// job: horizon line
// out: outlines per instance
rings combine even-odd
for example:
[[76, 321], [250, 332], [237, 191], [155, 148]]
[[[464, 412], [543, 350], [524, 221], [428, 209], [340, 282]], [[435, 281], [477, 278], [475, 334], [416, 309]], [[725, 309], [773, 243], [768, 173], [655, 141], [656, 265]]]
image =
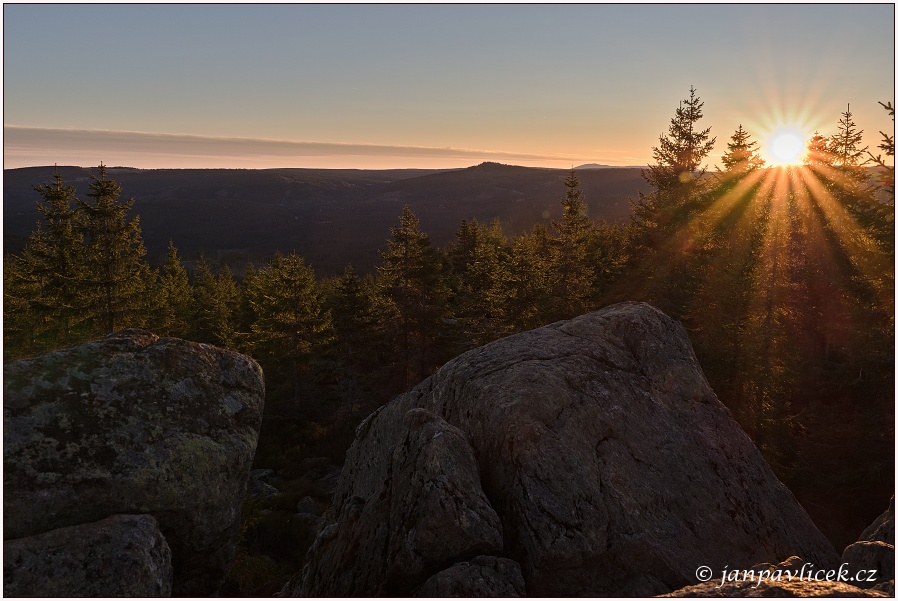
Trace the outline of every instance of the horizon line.
[[[566, 154], [538, 153], [447, 147], [304, 141], [114, 130], [50, 128], [4, 124], [4, 165], [13, 164], [13, 168], [36, 166], [40, 163], [98, 164], [96, 159], [88, 160], [88, 156], [104, 155], [104, 162], [122, 165], [135, 164], [135, 168], [253, 168], [252, 164], [279, 162], [298, 158], [320, 162], [330, 159], [343, 162], [354, 157], [380, 162], [405, 159], [411, 162], [442, 160], [449, 162], [476, 160], [483, 162], [520, 161], [531, 164], [535, 162], [591, 164], [626, 167], [639, 165], [610, 165], [611, 161]], [[234, 161], [244, 161], [249, 167], [237, 166]], [[347, 168], [316, 165], [308, 168]], [[282, 168], [286, 165], [270, 165], [264, 168]], [[227, 163], [218, 167], [209, 163]], [[454, 165], [439, 168], [459, 168]]]

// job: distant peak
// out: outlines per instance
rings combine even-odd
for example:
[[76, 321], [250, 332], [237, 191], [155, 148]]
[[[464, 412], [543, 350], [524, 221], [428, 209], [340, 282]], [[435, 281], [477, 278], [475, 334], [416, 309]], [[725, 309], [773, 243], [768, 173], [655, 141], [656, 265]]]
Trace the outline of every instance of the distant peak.
[[576, 170], [589, 169], [598, 169], [609, 168], [613, 166], [601, 164], [595, 163], [587, 163], [573, 168]]

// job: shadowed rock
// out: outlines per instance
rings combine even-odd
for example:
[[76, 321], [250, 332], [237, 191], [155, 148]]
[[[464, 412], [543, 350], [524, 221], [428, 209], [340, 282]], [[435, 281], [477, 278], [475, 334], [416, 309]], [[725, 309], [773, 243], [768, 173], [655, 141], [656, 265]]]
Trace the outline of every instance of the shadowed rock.
[[4, 583], [3, 595], [9, 597], [170, 597], [172, 579], [171, 552], [153, 516], [116, 515], [96, 522], [52, 530], [35, 536], [5, 541], [3, 545]]
[[155, 336], [145, 331], [128, 330], [86, 344], [7, 365], [4, 371], [4, 536], [8, 539], [30, 536], [62, 527], [91, 522], [116, 514], [149, 514], [155, 517], [171, 549], [174, 574], [173, 595], [205, 595], [214, 592], [232, 561], [246, 484], [257, 441], [264, 399], [263, 379], [260, 368], [251, 358], [211, 346]]
[[881, 541], [894, 546], [895, 542], [894, 507], [895, 496], [892, 495], [888, 509], [882, 514], [869, 526], [864, 530], [859, 539], [862, 541]]
[[842, 562], [850, 567], [851, 571], [855, 573], [859, 570], [864, 570], [867, 577], [857, 582], [857, 586], [871, 588], [884, 581], [894, 580], [895, 562], [895, 550], [893, 545], [880, 541], [859, 541], [845, 548], [842, 557]]
[[430, 577], [415, 593], [415, 597], [521, 597], [525, 595], [525, 585], [518, 563], [506, 558], [479, 556], [468, 562], [459, 563]]
[[[668, 592], [696, 582], [695, 569], [703, 564], [715, 570], [800, 555], [820, 565], [836, 565], [838, 556], [707, 385], [683, 327], [647, 304], [626, 303], [497, 341], [451, 360], [435, 375], [374, 413], [358, 427], [326, 525], [311, 549], [302, 584], [290, 583], [283, 593], [319, 596], [406, 594], [429, 577], [479, 554], [508, 558], [520, 564], [529, 596], [641, 596]], [[458, 542], [450, 553], [446, 541]]]
[[894, 494], [888, 509], [875, 520], [861, 535], [858, 541], [846, 547], [842, 555], [842, 562], [848, 565], [853, 573], [863, 570], [870, 576], [859, 581], [857, 585], [866, 588], [873, 588], [881, 585], [894, 592], [895, 563], [894, 534]]
[[[396, 439], [387, 454], [363, 445], [353, 448], [347, 460], [352, 482], [351, 487], [340, 487], [335, 505], [338, 524], [321, 533], [315, 544], [320, 546], [311, 557], [308, 569], [321, 574], [321, 580], [308, 592], [312, 596], [405, 595], [431, 575], [460, 561], [480, 555], [502, 553], [501, 523], [480, 487], [476, 460], [465, 435], [435, 415], [423, 409], [413, 409], [402, 415], [395, 428], [388, 428], [382, 433]], [[369, 442], [376, 447], [379, 433]], [[330, 568], [341, 565], [340, 573]]]

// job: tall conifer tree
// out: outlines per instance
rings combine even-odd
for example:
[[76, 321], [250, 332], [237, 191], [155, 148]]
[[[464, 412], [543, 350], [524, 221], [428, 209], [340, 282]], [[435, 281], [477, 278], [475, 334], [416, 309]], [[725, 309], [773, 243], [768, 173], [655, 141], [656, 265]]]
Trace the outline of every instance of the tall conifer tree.
[[764, 166], [765, 162], [758, 153], [757, 141], [749, 141], [751, 136], [740, 124], [727, 144], [727, 152], [722, 156], [721, 160], [728, 175], [742, 175]]
[[28, 280], [19, 284], [31, 288], [32, 292], [28, 299], [30, 312], [37, 321], [38, 331], [46, 331], [50, 338], [46, 341], [51, 347], [55, 344], [66, 345], [74, 340], [73, 330], [83, 319], [82, 292], [77, 284], [86, 274], [86, 257], [83, 239], [81, 217], [73, 205], [77, 201], [74, 187], [65, 185], [61, 176], [57, 171], [53, 176], [54, 182], [34, 187], [43, 198], [36, 206], [42, 220], [31, 235], [15, 270], [15, 278]]
[[861, 148], [863, 130], [858, 129], [848, 104], [847, 110], [841, 114], [837, 133], [830, 137], [828, 144], [828, 149], [832, 157], [835, 166], [848, 170], [855, 170], [866, 162], [866, 155], [868, 147]]
[[634, 224], [636, 231], [634, 238], [640, 245], [652, 247], [658, 242], [658, 237], [666, 235], [681, 225], [690, 215], [705, 188], [706, 167], [701, 164], [713, 148], [716, 139], [710, 136], [710, 127], [701, 130], [697, 124], [703, 116], [703, 105], [694, 88], [690, 88], [690, 96], [681, 101], [670, 124], [667, 135], [659, 136], [659, 146], [653, 148], [654, 165], [643, 171], [643, 177], [653, 189], [649, 194], [641, 194], [634, 206]]
[[167, 336], [186, 337], [190, 328], [190, 314], [193, 303], [193, 290], [190, 284], [187, 272], [180, 260], [174, 242], [170, 241], [158, 283], [157, 293], [159, 304], [158, 333]]
[[142, 240], [138, 217], [128, 220], [127, 215], [134, 205], [134, 198], [120, 202], [121, 186], [113, 179], [108, 179], [105, 166], [100, 164], [97, 176], [92, 175], [87, 195], [93, 202], [78, 201], [78, 207], [83, 216], [82, 229], [85, 237], [87, 258], [85, 275], [81, 278], [83, 292], [87, 295], [91, 314], [96, 318], [99, 331], [109, 333], [143, 319], [139, 313], [145, 291], [149, 268], [144, 259], [146, 252]]
[[399, 225], [391, 228], [391, 238], [386, 249], [381, 252], [382, 262], [378, 269], [382, 293], [395, 309], [395, 329], [406, 385], [411, 385], [413, 381], [428, 374], [432, 364], [440, 362], [435, 356], [435, 343], [441, 336], [441, 320], [445, 315], [449, 291], [446, 285], [442, 257], [440, 251], [431, 245], [428, 235], [421, 231], [419, 219], [406, 205], [399, 219]]
[[594, 266], [591, 261], [590, 251], [595, 233], [592, 223], [587, 214], [587, 209], [580, 187], [579, 181], [573, 169], [564, 182], [566, 190], [565, 196], [562, 200], [563, 212], [561, 220], [552, 222], [555, 232], [553, 260], [555, 270], [558, 317], [569, 318], [583, 313], [588, 306], [595, 277]]
[[813, 136], [808, 140], [807, 145], [806, 164], [813, 168], [830, 167], [833, 165], [833, 158], [829, 149], [829, 144], [827, 138], [820, 134], [819, 131], [815, 131]]
[[247, 287], [246, 294], [256, 316], [250, 334], [253, 353], [262, 361], [266, 361], [288, 378], [291, 396], [295, 402], [299, 402], [301, 369], [316, 348], [329, 339], [332, 326], [330, 314], [323, 308], [314, 272], [297, 254], [285, 256], [277, 254], [266, 267], [258, 270]]

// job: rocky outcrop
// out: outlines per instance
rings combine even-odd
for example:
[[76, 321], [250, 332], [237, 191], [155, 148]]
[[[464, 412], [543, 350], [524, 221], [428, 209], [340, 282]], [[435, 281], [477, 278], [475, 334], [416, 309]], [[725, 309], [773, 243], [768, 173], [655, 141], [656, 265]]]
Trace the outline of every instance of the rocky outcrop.
[[895, 542], [894, 507], [895, 497], [892, 495], [888, 509], [881, 514], [873, 523], [864, 530], [859, 539], [862, 541], [881, 541], [894, 546]]
[[70, 597], [74, 595], [92, 597], [154, 597], [170, 595], [172, 581], [171, 552], [153, 516], [116, 515], [96, 522], [52, 530], [35, 536], [5, 541], [3, 545], [4, 582], [3, 593], [5, 597]]
[[893, 545], [880, 541], [859, 541], [847, 547], [843, 552], [842, 563], [850, 567], [852, 573], [862, 569], [868, 577], [857, 582], [857, 586], [871, 588], [875, 585], [895, 578], [895, 550]]
[[518, 563], [506, 558], [479, 556], [468, 562], [458, 563], [430, 577], [415, 593], [415, 597], [521, 597], [525, 595], [525, 585]]
[[446, 364], [438, 373], [377, 411], [359, 426], [322, 532], [311, 548], [304, 576], [285, 587], [284, 594], [317, 596], [410, 595], [418, 591], [450, 590], [457, 573], [492, 570], [503, 584], [476, 589], [478, 594], [503, 595], [516, 588], [506, 573], [475, 563], [476, 556], [510, 559], [521, 567], [528, 596], [641, 596], [668, 592], [694, 583], [696, 567], [748, 566], [797, 554], [821, 565], [836, 565], [838, 556], [707, 385], [682, 326], [646, 304], [627, 303], [497, 341], [469, 352]]
[[850, 545], [843, 551], [842, 558], [843, 564], [847, 565], [853, 573], [862, 570], [871, 577], [858, 581], [857, 585], [866, 588], [872, 588], [879, 585], [891, 582], [892, 592], [894, 592], [895, 564], [894, 507], [894, 494], [888, 509], [875, 520], [861, 535], [858, 541]]
[[279, 490], [267, 482], [274, 474], [273, 470], [267, 469], [260, 469], [251, 471], [247, 486], [247, 498], [251, 500], [261, 502], [269, 500], [275, 497], [279, 494]]
[[86, 344], [7, 365], [4, 372], [4, 535], [6, 539], [28, 537], [51, 530], [91, 522], [116, 514], [148, 514], [154, 516], [171, 550], [174, 577], [172, 593], [181, 596], [207, 595], [214, 592], [232, 561], [246, 485], [261, 423], [264, 394], [262, 373], [251, 358], [211, 346], [155, 336], [145, 331], [129, 330]]
[[[311, 554], [312, 571], [341, 564], [341, 571], [329, 571], [308, 594], [312, 596], [346, 596], [403, 595], [423, 583], [428, 577], [458, 561], [482, 555], [496, 555], [502, 552], [501, 522], [480, 487], [476, 460], [465, 434], [425, 409], [413, 409], [404, 414], [396, 446], [387, 457], [361, 450], [349, 468], [356, 487], [346, 502], [337, 506], [338, 522], [322, 533], [316, 542], [318, 549]], [[389, 475], [387, 483], [381, 479], [385, 470]], [[352, 559], [343, 555], [351, 549]]]

